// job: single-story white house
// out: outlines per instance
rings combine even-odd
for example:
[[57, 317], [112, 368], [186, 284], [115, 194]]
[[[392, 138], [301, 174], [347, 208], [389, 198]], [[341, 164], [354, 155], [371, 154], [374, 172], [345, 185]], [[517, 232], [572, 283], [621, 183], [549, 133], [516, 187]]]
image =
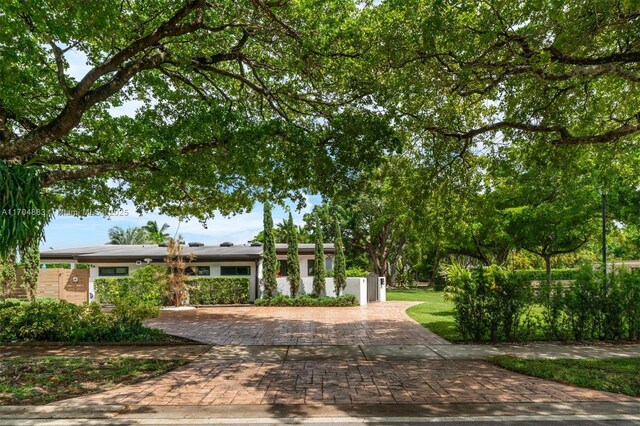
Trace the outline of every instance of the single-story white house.
[[[148, 264], [163, 264], [167, 253], [166, 245], [105, 245], [43, 251], [40, 253], [41, 263], [70, 263], [72, 269], [79, 263], [90, 264], [89, 285], [89, 302], [95, 298], [94, 279], [100, 278], [128, 277], [133, 271]], [[190, 263], [192, 274], [200, 276], [237, 276], [250, 278], [249, 294], [251, 302], [262, 295], [262, 282], [263, 246], [259, 243], [236, 245], [227, 242], [217, 245], [206, 245], [199, 243], [189, 243], [184, 246], [184, 256], [193, 255], [195, 259]], [[315, 244], [299, 244], [298, 249], [302, 282], [301, 293], [309, 293], [313, 274]], [[278, 292], [288, 294], [288, 286], [286, 282], [287, 268], [287, 244], [276, 244], [276, 252], [280, 267], [278, 282]], [[357, 280], [349, 278], [345, 293], [356, 295], [363, 305], [367, 303], [366, 281], [363, 277]], [[327, 270], [333, 270], [334, 244], [324, 244], [324, 261]], [[329, 277], [327, 284], [327, 295], [333, 295], [332, 281]]]

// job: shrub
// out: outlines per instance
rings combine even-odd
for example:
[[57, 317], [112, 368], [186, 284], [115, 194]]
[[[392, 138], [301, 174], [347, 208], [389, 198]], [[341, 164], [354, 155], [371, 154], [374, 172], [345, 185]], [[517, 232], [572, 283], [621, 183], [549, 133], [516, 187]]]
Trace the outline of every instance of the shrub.
[[435, 274], [434, 278], [433, 285], [435, 291], [442, 291], [446, 288], [447, 284], [446, 277], [440, 274]]
[[189, 294], [190, 304], [194, 305], [203, 304], [244, 304], [249, 302], [249, 293], [250, 279], [245, 277], [211, 277], [207, 278], [203, 277], [201, 278], [195, 278], [188, 281], [187, 287]]
[[96, 296], [99, 302], [104, 303], [116, 303], [116, 300], [123, 298], [139, 301], [145, 303], [150, 303], [160, 307], [165, 302], [167, 294], [167, 272], [166, 267], [159, 265], [148, 265], [134, 271], [130, 277], [116, 278], [99, 278], [94, 280], [94, 284], [96, 289]]
[[545, 279], [540, 285], [538, 293], [538, 302], [542, 307], [542, 324], [546, 334], [550, 338], [562, 340], [568, 339], [569, 327], [569, 319], [565, 310], [566, 305], [565, 296], [565, 288], [559, 283], [554, 283], [548, 284]]
[[447, 299], [454, 302], [456, 323], [463, 338], [478, 341], [488, 339], [493, 341], [504, 340], [512, 340], [517, 337], [522, 337], [521, 327], [523, 319], [530, 309], [533, 297], [531, 288], [527, 281], [511, 275], [504, 269], [496, 265], [471, 271], [458, 264], [452, 264], [446, 270], [447, 277], [450, 284], [445, 290]]
[[417, 285], [413, 271], [407, 270], [402, 270], [397, 272], [396, 279], [395, 283], [397, 287], [402, 288], [415, 288]]
[[121, 298], [116, 300], [116, 305], [112, 313], [117, 320], [125, 326], [136, 327], [140, 327], [145, 319], [156, 318], [159, 314], [159, 306], [151, 302], [141, 302], [133, 300], [129, 298]]
[[364, 269], [355, 267], [353, 268], [346, 269], [345, 273], [346, 277], [365, 277], [370, 274]]
[[256, 306], [303, 307], [339, 307], [358, 306], [357, 298], [353, 295], [343, 295], [336, 297], [330, 297], [326, 296], [322, 297], [316, 297], [309, 295], [299, 295], [295, 297], [288, 297], [290, 296], [280, 294], [272, 298], [264, 299], [258, 299], [254, 302]]
[[34, 301], [26, 302], [6, 301], [0, 304], [0, 342], [29, 341], [55, 341], [75, 343], [80, 342], [148, 340], [155, 340], [167, 337], [162, 331], [150, 329], [142, 326], [142, 320], [153, 314], [151, 308], [155, 309], [156, 315], [158, 307], [152, 307], [147, 310], [143, 311], [140, 304], [136, 305], [118, 305], [119, 311], [117, 315], [111, 315], [103, 312], [98, 304], [94, 303], [78, 306], [65, 301], [47, 302]]

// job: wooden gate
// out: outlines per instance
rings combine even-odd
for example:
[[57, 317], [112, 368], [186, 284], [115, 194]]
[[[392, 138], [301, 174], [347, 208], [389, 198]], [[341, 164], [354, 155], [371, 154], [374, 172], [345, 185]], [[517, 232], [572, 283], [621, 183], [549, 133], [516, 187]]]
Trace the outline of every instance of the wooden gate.
[[[36, 291], [36, 297], [47, 297], [61, 300], [65, 300], [77, 304], [81, 304], [88, 301], [89, 279], [89, 269], [70, 269], [52, 268], [52, 269], [39, 269], [38, 287]], [[22, 287], [22, 282], [24, 273], [22, 269], [17, 269], [17, 285], [12, 294], [12, 297], [19, 298], [26, 298], [26, 293]]]
[[371, 273], [366, 277], [367, 281], [367, 298], [368, 302], [379, 301], [379, 296], [378, 275]]

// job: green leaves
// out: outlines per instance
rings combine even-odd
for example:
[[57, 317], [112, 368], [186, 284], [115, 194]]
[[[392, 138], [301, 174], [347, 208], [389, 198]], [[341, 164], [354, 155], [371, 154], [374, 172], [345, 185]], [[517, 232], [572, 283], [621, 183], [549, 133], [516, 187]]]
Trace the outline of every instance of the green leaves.
[[35, 242], [36, 246], [43, 237], [43, 227], [49, 222], [51, 215], [48, 204], [41, 190], [39, 178], [34, 170], [21, 165], [10, 165], [0, 160], [0, 256], [4, 257], [14, 253], [19, 246]]

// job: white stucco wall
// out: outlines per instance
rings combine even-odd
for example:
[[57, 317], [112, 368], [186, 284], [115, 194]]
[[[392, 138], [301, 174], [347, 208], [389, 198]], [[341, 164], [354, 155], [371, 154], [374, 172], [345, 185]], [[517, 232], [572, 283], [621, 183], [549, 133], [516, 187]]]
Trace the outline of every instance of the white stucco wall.
[[[367, 304], [367, 287], [366, 278], [350, 277], [347, 280], [346, 286], [342, 294], [351, 294], [355, 296], [361, 306]], [[277, 287], [276, 294], [290, 295], [290, 288], [289, 283], [286, 277], [279, 277], [277, 280]], [[313, 277], [302, 277], [302, 282], [300, 287], [299, 294], [312, 294], [313, 290]], [[335, 293], [333, 278], [325, 278], [325, 293], [323, 295], [334, 297]]]

